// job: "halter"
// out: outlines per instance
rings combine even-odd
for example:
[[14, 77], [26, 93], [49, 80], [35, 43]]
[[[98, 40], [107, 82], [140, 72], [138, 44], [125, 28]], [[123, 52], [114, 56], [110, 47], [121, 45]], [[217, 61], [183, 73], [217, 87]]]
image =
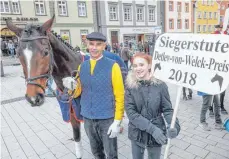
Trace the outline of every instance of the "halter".
[[[33, 81], [39, 79], [43, 78], [47, 78], [47, 81], [51, 76], [53, 68], [52, 67], [53, 59], [53, 55], [52, 48], [50, 54], [49, 68], [48, 72], [45, 74], [44, 74], [37, 76], [29, 78], [26, 79], [27, 86], [28, 84], [30, 85], [34, 85], [40, 87], [43, 91], [44, 92], [45, 92], [45, 88], [41, 85], [38, 83], [37, 83]], [[25, 38], [21, 38], [20, 40], [21, 42], [25, 42], [41, 39], [45, 39], [49, 40], [50, 39], [46, 36], [37, 36], [39, 37]]]

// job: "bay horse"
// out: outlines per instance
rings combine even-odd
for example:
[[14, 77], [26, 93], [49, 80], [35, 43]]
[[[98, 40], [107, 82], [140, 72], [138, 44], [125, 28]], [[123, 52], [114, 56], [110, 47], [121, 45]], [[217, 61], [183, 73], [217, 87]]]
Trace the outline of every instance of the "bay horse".
[[[47, 80], [52, 75], [59, 91], [63, 91], [64, 87], [62, 83], [62, 78], [71, 76], [72, 71], [78, 68], [82, 61], [82, 57], [80, 53], [74, 52], [72, 47], [61, 39], [54, 35], [50, 30], [52, 26], [55, 16], [54, 16], [43, 24], [44, 25], [27, 24], [24, 29], [20, 28], [15, 25], [10, 21], [6, 20], [7, 27], [16, 34], [19, 38], [19, 44], [17, 50], [17, 54], [19, 58], [20, 62], [22, 66], [27, 85], [26, 92], [25, 96], [27, 101], [33, 106], [39, 106], [43, 104], [45, 96], [44, 96]], [[82, 157], [81, 139], [80, 128], [80, 122], [76, 119], [73, 111], [71, 111], [70, 120], [73, 130], [73, 137], [75, 142], [75, 146], [76, 154], [77, 159], [81, 159]]]

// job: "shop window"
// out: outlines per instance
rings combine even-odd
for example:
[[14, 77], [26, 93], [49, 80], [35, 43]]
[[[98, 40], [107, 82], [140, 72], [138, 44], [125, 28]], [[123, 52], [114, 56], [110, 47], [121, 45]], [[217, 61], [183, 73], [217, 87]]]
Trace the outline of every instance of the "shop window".
[[114, 4], [110, 4], [109, 7], [109, 17], [110, 21], [117, 21], [118, 19], [118, 8], [116, 3], [116, 5]]
[[84, 2], [78, 1], [78, 16], [81, 17], [86, 17], [87, 15], [86, 2]]
[[143, 7], [137, 7], [137, 21], [144, 21], [144, 11]]
[[20, 10], [19, 1], [17, 0], [13, 0], [12, 3], [12, 10], [13, 14], [20, 14]]
[[60, 1], [56, 2], [58, 3], [58, 14], [61, 16], [67, 16], [67, 1], [65, 0]]
[[42, 0], [36, 0], [34, 1], [35, 5], [35, 9], [36, 15], [45, 15], [46, 13], [45, 6], [45, 2]]
[[10, 13], [10, 8], [9, 1], [7, 0], [2, 0], [0, 3], [1, 13]]
[[149, 7], [149, 21], [155, 21], [155, 7]]
[[189, 3], [185, 3], [185, 12], [188, 13], [189, 11]]
[[173, 11], [174, 7], [173, 4], [174, 6], [174, 2], [173, 1], [169, 1], [169, 11]]
[[189, 29], [189, 19], [185, 19], [185, 29]]
[[181, 6], [181, 2], [177, 2], [177, 11], [180, 12], [182, 11]]
[[131, 9], [132, 11], [131, 6], [124, 6], [124, 21], [131, 21], [132, 19], [132, 14]]
[[169, 29], [173, 29], [174, 27], [174, 20], [173, 19], [169, 19]]
[[70, 36], [70, 31], [68, 30], [61, 30], [60, 33], [61, 38], [66, 42], [70, 44], [71, 43]]

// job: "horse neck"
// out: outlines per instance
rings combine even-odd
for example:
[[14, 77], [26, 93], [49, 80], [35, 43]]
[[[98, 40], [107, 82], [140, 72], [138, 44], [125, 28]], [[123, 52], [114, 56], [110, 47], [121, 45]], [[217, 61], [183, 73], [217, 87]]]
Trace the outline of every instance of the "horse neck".
[[81, 62], [81, 55], [75, 52], [69, 48], [63, 43], [53, 35], [51, 33], [50, 38], [50, 43], [52, 47], [54, 62], [52, 75], [56, 83], [58, 88], [62, 90], [64, 88], [62, 83], [62, 79], [65, 77], [71, 76], [71, 73], [75, 70], [77, 70]]

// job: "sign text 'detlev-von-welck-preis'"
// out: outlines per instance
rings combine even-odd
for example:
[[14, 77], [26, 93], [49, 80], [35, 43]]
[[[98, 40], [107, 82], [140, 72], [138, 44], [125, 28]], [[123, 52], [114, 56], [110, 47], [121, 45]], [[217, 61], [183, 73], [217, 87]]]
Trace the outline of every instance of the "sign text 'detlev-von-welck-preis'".
[[227, 86], [229, 82], [229, 35], [211, 34], [202, 35], [194, 34], [162, 34], [157, 40], [153, 57], [154, 64], [153, 69], [155, 69], [154, 76], [162, 80], [175, 84], [180, 85], [197, 90], [205, 92], [211, 94], [217, 94], [223, 91]]

